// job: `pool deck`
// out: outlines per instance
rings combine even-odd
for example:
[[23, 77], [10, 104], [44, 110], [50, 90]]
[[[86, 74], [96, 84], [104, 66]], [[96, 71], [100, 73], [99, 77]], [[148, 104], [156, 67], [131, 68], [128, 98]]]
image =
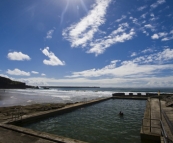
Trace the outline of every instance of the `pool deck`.
[[165, 101], [161, 101], [157, 98], [148, 98], [146, 106], [146, 110], [145, 111], [143, 120], [140, 135], [141, 133], [141, 139], [144, 140], [149, 140], [155, 142], [164, 143], [163, 138], [162, 136], [161, 138], [161, 125], [160, 120], [162, 121], [163, 127], [166, 133], [168, 138], [173, 141], [173, 108], [171, 107], [166, 107], [166, 105]]
[[[166, 107], [165, 102], [166, 101], [161, 101], [160, 103], [158, 98], [150, 98], [142, 96], [138, 96], [134, 95], [136, 96], [117, 96], [105, 98], [102, 98], [84, 102], [80, 102], [75, 104], [69, 105], [60, 109], [57, 109], [34, 114], [30, 115], [26, 115], [22, 116], [22, 122], [26, 122], [35, 121], [48, 116], [52, 116], [56, 114], [61, 114], [72, 111], [72, 110], [97, 103], [107, 100], [112, 99], [128, 99], [147, 100], [146, 105], [146, 109], [144, 113], [144, 116], [140, 134], [141, 134], [141, 139], [143, 140], [147, 139], [153, 142], [163, 142], [163, 138], [161, 138], [160, 121], [161, 118], [166, 132], [171, 141], [172, 139], [173, 141], [173, 113], [172, 115], [173, 108], [171, 107]], [[56, 142], [61, 143], [86, 143], [86, 142], [59, 136], [47, 133], [32, 130], [17, 126], [15, 125], [21, 122], [20, 118], [19, 120], [13, 121], [8, 121], [1, 123], [0, 124], [0, 143], [17, 143], [21, 142], [26, 143], [52, 143]], [[162, 111], [160, 115], [160, 104]]]

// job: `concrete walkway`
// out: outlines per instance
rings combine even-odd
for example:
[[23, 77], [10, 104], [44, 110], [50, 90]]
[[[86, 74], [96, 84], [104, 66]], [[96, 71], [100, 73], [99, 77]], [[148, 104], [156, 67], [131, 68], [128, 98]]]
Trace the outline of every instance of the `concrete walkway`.
[[160, 140], [161, 131], [160, 128], [160, 103], [158, 99], [156, 98], [148, 98], [146, 106], [146, 109], [144, 115], [143, 122], [141, 130], [141, 139], [144, 140], [153, 140], [153, 142], [159, 142]]
[[159, 135], [161, 135], [160, 124], [160, 103], [158, 99], [156, 98], [151, 98], [150, 107], [151, 105], [151, 133]]
[[44, 139], [37, 137], [36, 137], [29, 135], [25, 134], [10, 130], [0, 127], [0, 143], [55, 143], [55, 142]]

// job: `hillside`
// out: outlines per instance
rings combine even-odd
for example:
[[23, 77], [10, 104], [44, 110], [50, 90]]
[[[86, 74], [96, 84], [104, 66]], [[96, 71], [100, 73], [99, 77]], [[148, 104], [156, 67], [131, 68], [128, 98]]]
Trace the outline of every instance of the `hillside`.
[[16, 88], [23, 89], [27, 87], [25, 83], [17, 81], [14, 81], [8, 78], [2, 77], [0, 75], [0, 87], [1, 89], [4, 88], [2, 89], [7, 88]]

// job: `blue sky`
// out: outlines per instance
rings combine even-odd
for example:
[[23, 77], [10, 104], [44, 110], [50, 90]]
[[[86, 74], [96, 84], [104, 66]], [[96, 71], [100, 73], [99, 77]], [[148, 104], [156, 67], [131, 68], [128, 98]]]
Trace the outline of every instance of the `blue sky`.
[[173, 87], [173, 1], [171, 0], [105, 0], [15, 0], [0, 0], [0, 7], [0, 75], [24, 82], [31, 85], [50, 85], [73, 86], [131, 87]]

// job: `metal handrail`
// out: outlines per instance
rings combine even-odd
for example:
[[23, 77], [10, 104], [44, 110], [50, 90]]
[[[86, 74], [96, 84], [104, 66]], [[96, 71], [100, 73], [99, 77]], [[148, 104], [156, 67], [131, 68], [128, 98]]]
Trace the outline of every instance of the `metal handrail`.
[[164, 143], [173, 143], [173, 141], [170, 139], [168, 137], [164, 128], [163, 122], [160, 120], [161, 128], [162, 135], [164, 140]]

